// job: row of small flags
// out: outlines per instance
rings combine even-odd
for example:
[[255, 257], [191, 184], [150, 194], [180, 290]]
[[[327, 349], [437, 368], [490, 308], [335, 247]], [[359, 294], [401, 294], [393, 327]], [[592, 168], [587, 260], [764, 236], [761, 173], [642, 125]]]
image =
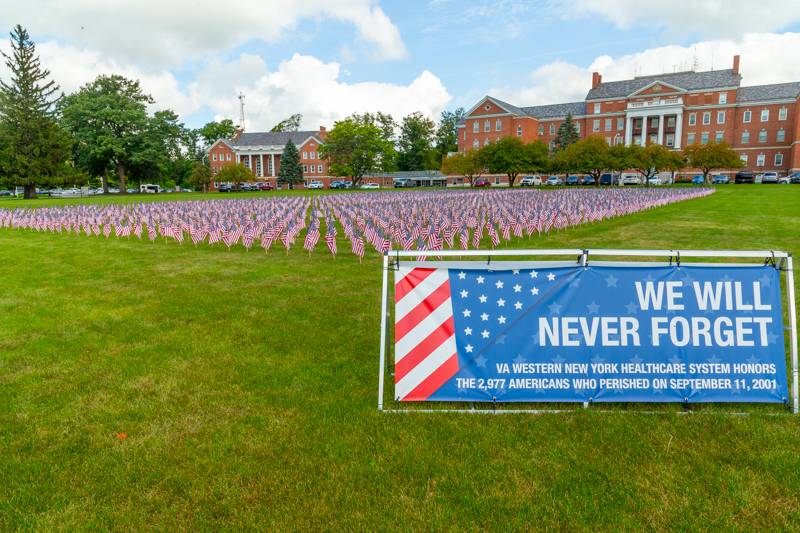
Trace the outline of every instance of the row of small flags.
[[418, 192], [414, 191], [283, 197], [253, 199], [68, 206], [53, 208], [0, 209], [0, 227], [96, 236], [134, 237], [156, 241], [159, 237], [183, 243], [187, 236], [194, 245], [223, 243], [228, 249], [240, 243], [248, 250], [257, 243], [267, 252], [277, 240], [288, 252], [304, 229], [303, 248], [312, 254], [320, 240], [324, 221], [326, 246], [334, 257], [337, 253], [337, 223], [341, 227], [354, 255], [363, 258], [368, 243], [380, 254], [395, 249], [409, 250], [478, 249], [487, 235], [493, 248], [505, 241], [614, 217], [710, 194], [712, 189], [682, 189], [587, 190], [474, 192], [446, 191]]

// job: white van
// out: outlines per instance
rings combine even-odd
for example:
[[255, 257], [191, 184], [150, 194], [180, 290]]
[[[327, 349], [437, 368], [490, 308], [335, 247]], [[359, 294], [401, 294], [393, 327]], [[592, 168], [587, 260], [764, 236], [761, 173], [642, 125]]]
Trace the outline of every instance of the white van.
[[154, 194], [163, 192], [163, 189], [159, 185], [155, 184], [140, 184], [140, 193], [150, 194]]

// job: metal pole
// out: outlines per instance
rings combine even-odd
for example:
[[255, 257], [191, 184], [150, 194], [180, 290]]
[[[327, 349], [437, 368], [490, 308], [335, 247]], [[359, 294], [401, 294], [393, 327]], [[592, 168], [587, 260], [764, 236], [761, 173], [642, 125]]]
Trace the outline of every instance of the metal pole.
[[383, 410], [385, 367], [386, 337], [388, 312], [387, 311], [389, 258], [388, 254], [384, 252], [383, 263], [382, 288], [381, 319], [380, 348], [379, 377], [378, 406], [378, 410]]
[[787, 283], [790, 329], [790, 342], [792, 373], [792, 381], [793, 413], [797, 414], [800, 409], [800, 399], [798, 396], [798, 349], [797, 326], [794, 279], [793, 270], [793, 257], [789, 255], [786, 262], [787, 266]]

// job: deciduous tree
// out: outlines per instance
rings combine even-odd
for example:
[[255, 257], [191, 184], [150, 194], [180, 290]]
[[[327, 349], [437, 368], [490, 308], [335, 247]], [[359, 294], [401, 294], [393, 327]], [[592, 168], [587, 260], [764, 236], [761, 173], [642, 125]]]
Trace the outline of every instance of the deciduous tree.
[[480, 177], [484, 172], [486, 167], [485, 154], [481, 149], [474, 149], [463, 152], [458, 152], [444, 158], [442, 162], [441, 172], [446, 175], [459, 175], [464, 177], [472, 188], [476, 179]]
[[488, 171], [492, 173], [504, 173], [508, 178], [509, 186], [513, 187], [518, 175], [524, 172], [536, 172], [546, 167], [548, 151], [546, 144], [539, 140], [526, 144], [516, 137], [506, 137], [484, 147], [481, 151], [484, 155]]
[[435, 143], [439, 161], [443, 162], [448, 153], [456, 152], [458, 149], [458, 124], [465, 118], [466, 112], [462, 106], [453, 111], [446, 110], [441, 113], [439, 122], [435, 136]]
[[397, 165], [399, 170], [405, 171], [426, 170], [431, 157], [432, 146], [435, 129], [435, 123], [418, 111], [405, 117], [402, 121], [398, 143], [398, 152]]
[[697, 168], [702, 171], [705, 182], [708, 182], [708, 176], [711, 171], [717, 169], [733, 169], [741, 167], [743, 163], [737, 153], [729, 147], [725, 142], [720, 143], [694, 144], [685, 147], [684, 154], [690, 167]]
[[220, 183], [227, 183], [229, 182], [238, 185], [243, 182], [252, 180], [254, 175], [247, 167], [240, 163], [233, 164], [224, 166], [216, 175], [215, 180]]
[[287, 118], [282, 120], [274, 126], [270, 131], [273, 132], [295, 132], [299, 131], [302, 121], [302, 114], [296, 113]]
[[329, 131], [324, 144], [319, 149], [320, 157], [328, 161], [330, 173], [335, 176], [351, 178], [354, 187], [358, 186], [365, 175], [370, 173], [391, 171], [394, 167], [395, 153], [392, 137], [393, 133], [391, 117], [387, 115], [356, 114], [335, 123], [333, 128]]

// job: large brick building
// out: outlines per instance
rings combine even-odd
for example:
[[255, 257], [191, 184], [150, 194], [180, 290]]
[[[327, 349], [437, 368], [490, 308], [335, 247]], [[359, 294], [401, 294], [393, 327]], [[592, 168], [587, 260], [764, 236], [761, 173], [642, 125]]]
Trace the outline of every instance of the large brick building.
[[280, 167], [282, 151], [290, 138], [298, 148], [305, 181], [318, 180], [327, 184], [329, 179], [327, 162], [319, 158], [318, 149], [325, 139], [326, 131], [324, 127], [320, 127], [319, 131], [277, 132], [245, 132], [237, 131], [232, 139], [220, 139], [211, 146], [208, 153], [212, 177], [217, 175], [224, 166], [239, 163], [243, 164], [254, 173], [254, 181], [268, 182], [275, 186]]
[[691, 144], [725, 141], [739, 153], [745, 168], [756, 172], [775, 171], [784, 174], [800, 171], [800, 82], [742, 87], [737, 54], [730, 69], [699, 72], [692, 71], [637, 77], [627, 80], [604, 82], [599, 73], [593, 73], [592, 86], [584, 101], [550, 105], [518, 107], [489, 96], [482, 99], [472, 108], [458, 128], [459, 151], [481, 147], [502, 137], [516, 135], [526, 142], [540, 139], [552, 146], [560, 125], [570, 113], [582, 138], [592, 135], [604, 137], [609, 144], [661, 144], [677, 150]]

